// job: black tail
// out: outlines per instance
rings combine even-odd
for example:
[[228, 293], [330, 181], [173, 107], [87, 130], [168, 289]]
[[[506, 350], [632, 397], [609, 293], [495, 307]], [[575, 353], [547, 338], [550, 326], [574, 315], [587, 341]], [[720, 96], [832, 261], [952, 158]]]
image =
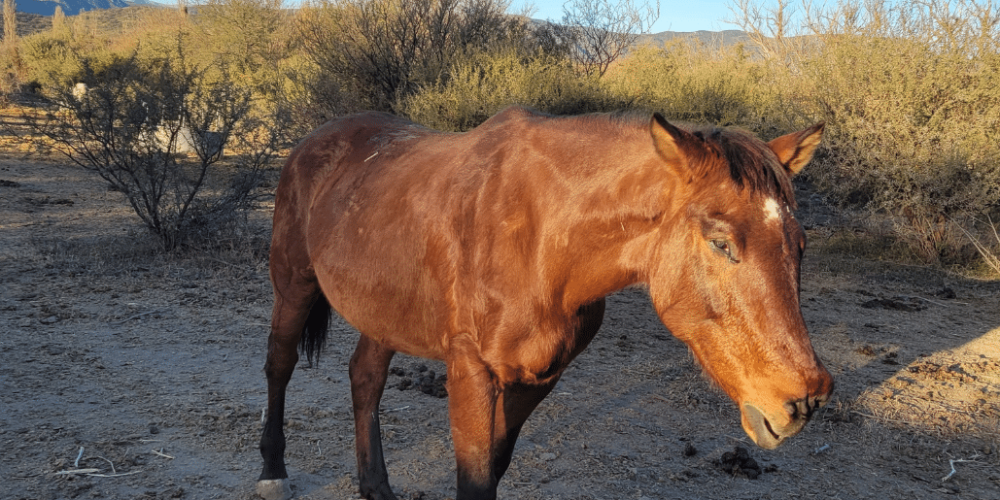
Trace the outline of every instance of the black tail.
[[315, 357], [318, 365], [319, 354], [323, 347], [326, 341], [331, 312], [331, 307], [324, 295], [320, 294], [320, 296], [313, 305], [309, 313], [300, 342], [299, 348], [300, 352], [305, 354], [307, 358], [309, 366], [313, 367], [313, 358]]

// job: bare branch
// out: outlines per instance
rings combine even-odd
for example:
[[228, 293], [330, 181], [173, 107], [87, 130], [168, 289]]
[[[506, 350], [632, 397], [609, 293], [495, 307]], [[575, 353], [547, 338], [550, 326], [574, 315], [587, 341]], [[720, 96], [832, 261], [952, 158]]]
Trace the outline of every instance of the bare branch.
[[653, 25], [659, 17], [659, 0], [653, 5], [647, 3], [639, 6], [632, 0], [615, 1], [611, 0], [570, 0], [564, 4], [562, 24], [572, 33], [571, 56], [582, 69], [585, 74], [603, 76], [612, 63], [622, 56], [633, 45], [640, 34], [648, 33]]

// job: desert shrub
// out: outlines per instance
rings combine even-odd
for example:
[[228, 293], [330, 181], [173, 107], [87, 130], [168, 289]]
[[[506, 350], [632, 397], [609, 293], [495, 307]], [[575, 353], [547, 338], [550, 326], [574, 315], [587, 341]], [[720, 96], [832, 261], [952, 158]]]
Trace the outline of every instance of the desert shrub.
[[672, 119], [726, 126], [737, 125], [765, 135], [785, 131], [808, 121], [789, 105], [791, 91], [787, 87], [787, 71], [773, 67], [752, 56], [742, 44], [729, 47], [711, 47], [693, 40], [673, 40], [660, 47], [649, 45], [639, 47], [607, 71], [603, 83], [609, 90], [644, 107], [659, 110]]
[[843, 202], [898, 216], [900, 235], [921, 251], [929, 262], [960, 263], [976, 253], [955, 224], [976, 228], [970, 222], [1000, 207], [1000, 47], [997, 42], [1000, 9], [972, 1], [951, 4], [902, 2], [895, 4], [873, 2], [828, 12], [813, 25], [821, 42], [818, 49], [802, 59], [801, 70], [811, 83], [813, 103], [832, 124], [826, 140], [830, 154], [824, 168], [810, 170], [818, 185]]
[[80, 64], [81, 57], [85, 56], [90, 65], [90, 71], [99, 77], [102, 67], [112, 63], [116, 58], [125, 57], [139, 48], [140, 52], [154, 56], [171, 50], [176, 43], [179, 21], [173, 11], [160, 12], [154, 19], [152, 9], [145, 8], [128, 11], [135, 16], [122, 16], [129, 21], [124, 23], [116, 18], [102, 18], [95, 12], [86, 12], [66, 18], [48, 30], [32, 34], [22, 40], [23, 55], [28, 71], [28, 77], [37, 83], [43, 91], [64, 89], [83, 81], [84, 69]]
[[333, 110], [360, 108], [399, 112], [398, 105], [425, 85], [432, 85], [442, 80], [454, 57], [470, 52], [488, 51], [518, 38], [525, 25], [523, 20], [506, 15], [507, 4], [501, 0], [343, 0], [321, 2], [304, 8], [298, 20], [305, 51], [319, 69], [315, 76], [315, 94], [329, 92], [332, 86], [341, 102], [327, 102]]
[[[43, 119], [28, 117], [38, 131], [51, 138], [74, 163], [100, 176], [114, 189], [123, 193], [134, 212], [168, 250], [200, 242], [239, 221], [253, 205], [264, 168], [274, 153], [275, 136], [271, 129], [250, 113], [250, 91], [228, 77], [206, 82], [204, 68], [186, 62], [180, 43], [174, 51], [154, 60], [142, 60], [137, 51], [127, 56], [116, 56], [100, 63], [100, 78], [92, 60], [82, 56], [78, 61], [84, 81], [95, 83], [83, 94], [64, 91], [51, 94], [62, 108]], [[234, 154], [228, 163], [222, 161], [227, 148]]]
[[497, 112], [512, 104], [524, 105], [553, 114], [569, 114], [620, 109], [630, 104], [603, 90], [596, 78], [579, 74], [569, 60], [540, 52], [532, 55], [526, 55], [520, 50], [513, 47], [503, 51], [478, 53], [458, 60], [449, 68], [447, 79], [436, 84], [428, 86], [403, 101], [401, 111], [414, 120], [439, 130], [462, 131], [475, 127]]

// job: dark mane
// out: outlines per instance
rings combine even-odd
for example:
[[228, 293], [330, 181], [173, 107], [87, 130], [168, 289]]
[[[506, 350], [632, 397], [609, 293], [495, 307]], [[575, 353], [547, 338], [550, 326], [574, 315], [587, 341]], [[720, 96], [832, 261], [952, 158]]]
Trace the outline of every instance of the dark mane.
[[[725, 159], [729, 166], [730, 178], [741, 188], [748, 188], [754, 193], [760, 193], [771, 196], [787, 204], [793, 209], [797, 207], [790, 177], [784, 170], [767, 144], [745, 131], [739, 129], [692, 125], [675, 123], [675, 125], [688, 131], [703, 141], [705, 145], [716, 157]], [[626, 128], [635, 126], [648, 127], [650, 114], [633, 111], [618, 111], [607, 113], [594, 113], [581, 116], [588, 125], [595, 126], [611, 125]], [[704, 158], [703, 166], [711, 163], [712, 158]]]

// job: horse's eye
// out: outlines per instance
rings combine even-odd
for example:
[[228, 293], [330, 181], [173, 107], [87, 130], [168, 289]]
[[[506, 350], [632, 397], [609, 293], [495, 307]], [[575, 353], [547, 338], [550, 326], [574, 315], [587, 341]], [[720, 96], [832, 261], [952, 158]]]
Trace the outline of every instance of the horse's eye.
[[734, 257], [733, 253], [732, 248], [729, 241], [724, 239], [714, 239], [710, 241], [710, 242], [714, 251], [715, 251], [726, 257], [730, 262], [734, 264], [740, 262]]
[[731, 255], [731, 253], [728, 241], [720, 239], [716, 239], [714, 240], [710, 240], [715, 250], [720, 252], [726, 255]]

